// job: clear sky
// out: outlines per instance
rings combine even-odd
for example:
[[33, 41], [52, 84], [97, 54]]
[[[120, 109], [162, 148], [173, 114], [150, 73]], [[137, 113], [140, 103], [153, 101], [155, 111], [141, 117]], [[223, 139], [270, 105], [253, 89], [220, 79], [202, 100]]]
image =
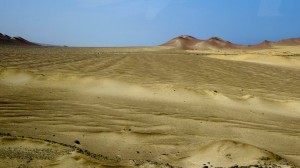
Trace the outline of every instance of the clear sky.
[[273, 41], [285, 38], [296, 37], [300, 37], [300, 0], [1, 0], [0, 7], [0, 32], [6, 34], [13, 36], [21, 36], [31, 41], [49, 44], [65, 45], [72, 46], [135, 46], [158, 45], [180, 35], [190, 35], [202, 39], [206, 39], [212, 36], [217, 36], [235, 43], [242, 44], [254, 44], [266, 39]]

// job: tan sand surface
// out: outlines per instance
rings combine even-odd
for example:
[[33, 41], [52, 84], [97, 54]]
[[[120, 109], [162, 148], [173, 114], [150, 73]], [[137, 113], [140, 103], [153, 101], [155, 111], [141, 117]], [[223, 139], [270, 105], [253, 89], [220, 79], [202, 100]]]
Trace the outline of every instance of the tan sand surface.
[[160, 167], [209, 167], [254, 166], [263, 165], [271, 167], [295, 167], [300, 165], [300, 88], [299, 47], [294, 46], [255, 51], [231, 50], [189, 51], [173, 50], [166, 47], [122, 48], [14, 47], [0, 47], [0, 136], [0, 167]]
[[[294, 68], [300, 68], [300, 47], [298, 46], [277, 46], [271, 49], [253, 50], [221, 50], [205, 51], [211, 58], [215, 58], [227, 60], [243, 61], [260, 63], [265, 64], [282, 66]], [[194, 53], [201, 53], [201, 51], [189, 51], [187, 52]]]

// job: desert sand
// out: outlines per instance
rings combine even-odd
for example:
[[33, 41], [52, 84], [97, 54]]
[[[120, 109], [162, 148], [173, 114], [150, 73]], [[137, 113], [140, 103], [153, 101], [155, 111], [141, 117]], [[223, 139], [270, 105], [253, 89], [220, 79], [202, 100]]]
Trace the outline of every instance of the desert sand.
[[178, 50], [171, 46], [128, 48], [88, 48], [0, 46], [0, 167], [182, 167], [186, 168], [211, 167], [300, 167], [300, 46], [278, 46], [254, 50], [213, 48], [209, 50]]

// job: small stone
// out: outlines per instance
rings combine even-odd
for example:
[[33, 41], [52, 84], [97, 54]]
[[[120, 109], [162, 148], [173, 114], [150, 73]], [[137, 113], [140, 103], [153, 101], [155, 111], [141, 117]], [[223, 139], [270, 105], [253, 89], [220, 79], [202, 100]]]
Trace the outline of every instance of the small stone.
[[74, 143], [79, 144], [80, 144], [80, 141], [79, 140], [75, 140]]

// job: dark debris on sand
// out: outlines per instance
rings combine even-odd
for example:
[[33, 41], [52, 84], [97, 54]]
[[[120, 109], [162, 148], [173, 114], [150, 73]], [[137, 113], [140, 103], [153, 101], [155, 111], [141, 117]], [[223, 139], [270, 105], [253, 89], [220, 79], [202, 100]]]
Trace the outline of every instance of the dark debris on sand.
[[[97, 160], [101, 161], [105, 161], [120, 162], [120, 158], [116, 157], [117, 158], [111, 158], [107, 156], [105, 156], [101, 154], [95, 154], [87, 150], [79, 148], [78, 146], [74, 145], [69, 145], [45, 139], [39, 139], [30, 137], [26, 137], [26, 138], [34, 140], [39, 140], [47, 142], [51, 144], [57, 144], [68, 148], [71, 150], [61, 152], [51, 149], [32, 149], [32, 150], [25, 148], [18, 149], [16, 148], [8, 148], [4, 150], [0, 150], [0, 158], [18, 159], [29, 160], [37, 159], [38, 160], [52, 160], [56, 157], [60, 155], [61, 155], [75, 151], [79, 153]], [[155, 166], [153, 167], [168, 168], [183, 168], [181, 167], [173, 166], [168, 163], [160, 163], [155, 161], [147, 160], [146, 161], [142, 160], [128, 160], [133, 162], [136, 166], [141, 166], [147, 164]], [[13, 136], [9, 134], [4, 133], [0, 133], [0, 137], [8, 137], [21, 138], [25, 138], [23, 137]], [[81, 143], [77, 140], [73, 142], [76, 144], [80, 144]]]
[[[70, 150], [65, 150], [61, 151], [53, 149], [48, 148], [44, 149], [37, 149], [17, 148], [5, 148], [0, 150], [0, 158], [18, 159], [29, 160], [29, 161], [34, 159], [41, 160], [52, 160], [58, 156], [75, 151], [79, 153], [100, 161], [108, 161], [119, 162], [121, 161], [119, 157], [113, 158], [108, 157], [101, 154], [95, 154], [87, 150], [82, 149], [75, 145], [69, 145], [49, 140], [33, 138], [31, 137], [27, 137], [28, 139], [45, 141], [51, 144], [57, 144], [68, 148]], [[209, 163], [204, 164], [202, 168], [281, 168], [281, 166], [274, 164], [270, 162], [268, 164], [269, 159], [265, 158], [260, 158], [263, 163], [253, 164], [255, 165], [243, 166], [235, 165], [228, 167], [216, 167]], [[150, 165], [155, 167], [164, 168], [181, 168], [183, 167], [174, 166], [167, 163], [162, 163], [150, 160], [128, 160], [134, 162], [135, 166], [140, 167], [146, 165]], [[292, 168], [300, 168], [291, 164], [287, 161], [281, 158], [279, 159], [283, 161], [283, 165], [288, 166]], [[0, 137], [24, 138], [25, 137], [21, 137], [13, 136], [8, 133], [0, 133]], [[81, 143], [77, 140], [73, 142], [76, 144], [80, 144]]]

